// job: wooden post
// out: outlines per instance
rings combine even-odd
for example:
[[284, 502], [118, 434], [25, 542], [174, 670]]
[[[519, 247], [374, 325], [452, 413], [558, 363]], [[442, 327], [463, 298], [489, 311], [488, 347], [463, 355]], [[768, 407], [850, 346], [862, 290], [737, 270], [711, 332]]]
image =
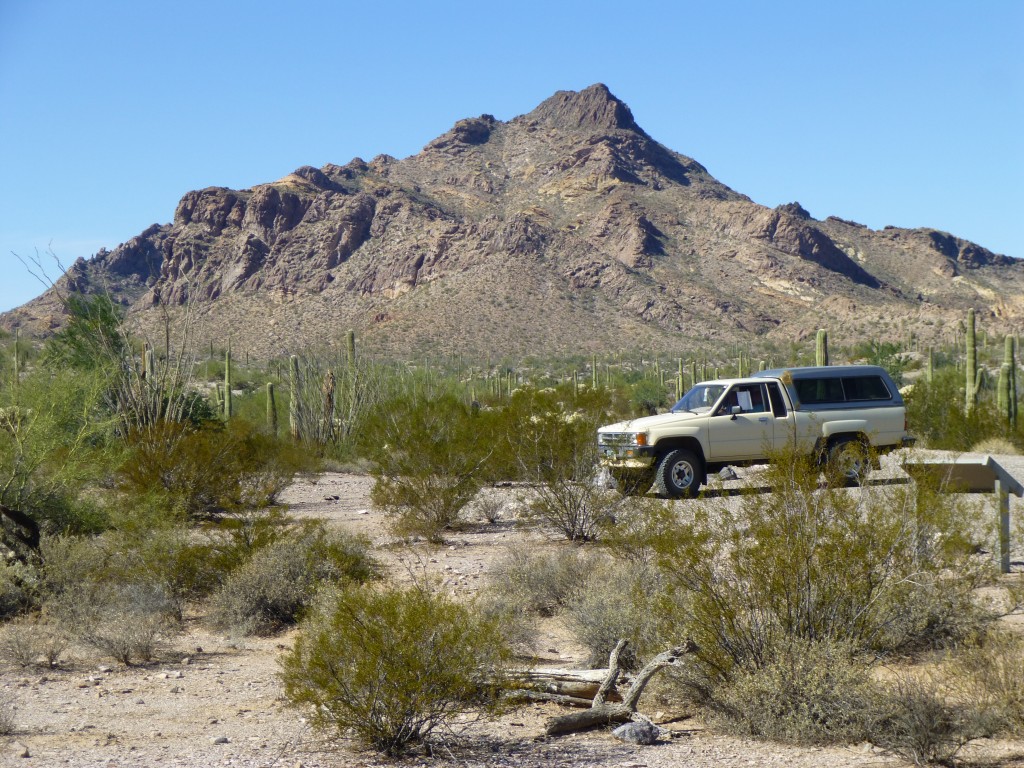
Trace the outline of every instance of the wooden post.
[[999, 521], [999, 543], [998, 554], [1000, 571], [1003, 575], [1010, 573], [1010, 529], [1009, 506], [1009, 494], [1000, 480], [996, 479], [994, 485]]

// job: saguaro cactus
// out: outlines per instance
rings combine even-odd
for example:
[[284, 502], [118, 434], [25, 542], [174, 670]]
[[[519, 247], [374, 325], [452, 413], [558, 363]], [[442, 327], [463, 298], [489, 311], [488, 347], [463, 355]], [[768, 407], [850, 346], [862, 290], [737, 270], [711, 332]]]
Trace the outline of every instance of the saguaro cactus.
[[227, 349], [225, 353], [224, 395], [223, 404], [223, 413], [226, 420], [232, 418], [232, 388], [231, 365], [231, 341], [229, 337]]
[[289, 384], [290, 388], [289, 411], [289, 425], [291, 438], [295, 441], [301, 440], [301, 434], [299, 420], [299, 403], [298, 399], [299, 379], [299, 361], [297, 355], [291, 355], [289, 361]]
[[827, 329], [818, 329], [816, 336], [816, 366], [829, 366], [828, 342]]
[[143, 377], [147, 382], [151, 382], [154, 376], [155, 366], [155, 357], [153, 349], [147, 345], [143, 358]]
[[981, 386], [982, 372], [977, 365], [976, 330], [975, 312], [973, 308], [968, 310], [965, 338], [966, 353], [965, 374], [966, 378], [965, 395], [965, 412], [970, 413], [977, 404], [978, 392]]
[[[1006, 369], [1005, 396], [1006, 400], [1005, 405], [1001, 407], [1001, 412], [1005, 413], [1008, 423], [1012, 429], [1016, 429], [1018, 403], [1016, 383], [1015, 338], [1011, 335], [1007, 335], [1005, 339], [1003, 369]], [[1002, 381], [1002, 368], [1000, 378], [1000, 395], [1004, 392]]]
[[354, 330], [350, 329], [347, 333], [347, 362], [350, 370], [354, 369], [356, 358], [356, 338]]

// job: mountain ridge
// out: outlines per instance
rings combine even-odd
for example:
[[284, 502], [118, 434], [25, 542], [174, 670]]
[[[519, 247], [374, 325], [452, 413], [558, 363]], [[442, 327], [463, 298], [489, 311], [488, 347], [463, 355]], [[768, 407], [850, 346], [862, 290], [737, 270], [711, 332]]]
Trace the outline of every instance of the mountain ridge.
[[[489, 115], [463, 119], [408, 158], [354, 159], [345, 165], [303, 166], [279, 180], [239, 191], [215, 186], [183, 194], [170, 223], [152, 226], [115, 248], [75, 262], [57, 284], [62, 290], [108, 290], [127, 306], [142, 331], [188, 310], [259, 357], [282, 354], [306, 345], [331, 343], [353, 326], [374, 350], [401, 356], [429, 351], [520, 354], [593, 352], [634, 347], [670, 352], [761, 337], [800, 339], [819, 326], [831, 326], [837, 342], [849, 336], [941, 338], [969, 306], [977, 309], [982, 323], [1009, 331], [1024, 317], [1024, 264], [940, 230], [887, 228], [878, 231], [833, 216], [817, 221], [797, 202], [768, 209], [716, 180], [699, 162], [659, 144], [636, 123], [630, 108], [600, 83], [579, 91], [558, 91], [527, 114], [502, 122]], [[3, 316], [2, 324], [44, 331], [62, 322], [53, 291]]]

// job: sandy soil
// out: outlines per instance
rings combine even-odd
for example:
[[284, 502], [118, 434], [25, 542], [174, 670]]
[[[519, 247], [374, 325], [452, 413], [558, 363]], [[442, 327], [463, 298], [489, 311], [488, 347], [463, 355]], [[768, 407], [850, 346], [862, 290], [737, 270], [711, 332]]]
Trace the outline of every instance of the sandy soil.
[[[79, 653], [57, 671], [4, 670], [0, 675], [0, 692], [15, 699], [17, 733], [0, 746], [0, 765], [115, 768], [122, 766], [213, 766], [319, 768], [395, 764], [347, 743], [323, 739], [306, 725], [302, 712], [286, 705], [277, 676], [279, 656], [293, 643], [293, 633], [269, 639], [233, 639], [205, 631], [197, 617], [153, 665], [128, 668]], [[604, 730], [550, 739], [542, 737], [545, 719], [561, 710], [545, 703], [521, 708], [494, 723], [467, 723], [459, 744], [430, 758], [416, 757], [398, 761], [401, 766], [614, 766], [620, 768], [675, 766], [874, 766], [902, 764], [867, 745], [824, 749], [801, 749], [713, 735], [684, 713], [658, 712], [654, 703], [641, 704], [669, 733], [652, 748], [624, 745]], [[536, 531], [524, 531], [505, 519], [491, 525], [483, 521], [454, 536], [442, 547], [393, 548], [382, 514], [369, 503], [370, 479], [364, 476], [334, 473], [296, 481], [282, 497], [295, 515], [321, 518], [348, 530], [368, 535], [381, 549], [390, 577], [399, 580], [431, 576], [456, 595], [472, 594], [486, 582], [489, 568], [511, 542], [528, 537], [538, 546], [561, 546]], [[540, 663], [563, 667], [581, 663], [584, 655], [564, 630], [552, 622], [542, 627]], [[982, 741], [971, 746], [964, 755], [989, 765], [1024, 765], [1024, 743]], [[1003, 464], [1019, 479], [1024, 480], [1024, 457], [1006, 457]], [[517, 489], [491, 490], [506, 500], [510, 517]], [[1014, 570], [1024, 570], [1024, 549], [1017, 543], [1013, 550]], [[1014, 498], [1011, 512], [1017, 519], [1024, 505]]]

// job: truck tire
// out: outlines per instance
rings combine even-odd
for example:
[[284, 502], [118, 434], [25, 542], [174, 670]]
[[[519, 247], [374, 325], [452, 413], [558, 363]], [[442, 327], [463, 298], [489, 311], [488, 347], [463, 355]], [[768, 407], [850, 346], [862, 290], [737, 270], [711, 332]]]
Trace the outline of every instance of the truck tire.
[[703, 480], [703, 465], [701, 459], [691, 451], [684, 449], [675, 449], [666, 454], [659, 463], [657, 468], [654, 485], [656, 494], [672, 498], [689, 497], [696, 496]]
[[638, 496], [646, 494], [650, 489], [654, 482], [655, 469], [632, 470], [628, 469], [611, 469], [610, 473], [615, 480], [619, 491], [625, 496]]
[[846, 487], [863, 485], [872, 468], [868, 449], [862, 440], [850, 437], [837, 440], [829, 448], [825, 465], [825, 477], [830, 487]]

